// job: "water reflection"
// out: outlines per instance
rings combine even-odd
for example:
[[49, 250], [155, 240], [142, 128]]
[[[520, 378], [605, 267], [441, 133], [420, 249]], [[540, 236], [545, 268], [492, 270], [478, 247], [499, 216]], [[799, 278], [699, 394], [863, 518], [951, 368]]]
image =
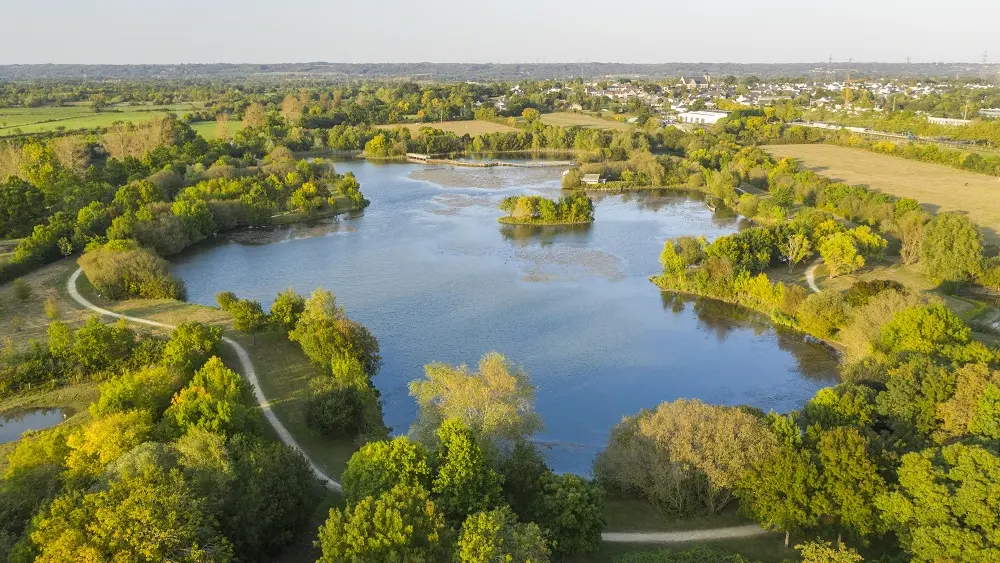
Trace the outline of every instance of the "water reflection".
[[559, 225], [555, 226], [499, 224], [502, 238], [518, 247], [524, 247], [537, 243], [543, 245], [553, 244], [557, 239], [561, 242], [566, 243], [585, 244], [592, 229], [593, 224], [585, 224]]

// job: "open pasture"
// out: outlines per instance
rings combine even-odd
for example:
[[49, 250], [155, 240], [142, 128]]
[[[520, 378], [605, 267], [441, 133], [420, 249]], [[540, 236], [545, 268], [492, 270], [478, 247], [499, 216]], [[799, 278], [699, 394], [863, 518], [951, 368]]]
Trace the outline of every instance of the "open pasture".
[[541, 115], [542, 122], [548, 125], [554, 125], [562, 127], [577, 127], [603, 129], [624, 130], [630, 130], [634, 127], [629, 124], [615, 121], [581, 113], [556, 112]]
[[394, 129], [398, 127], [404, 127], [410, 130], [411, 134], [417, 134], [422, 127], [430, 127], [454, 133], [460, 136], [466, 134], [473, 136], [485, 133], [508, 132], [515, 132], [519, 129], [507, 125], [486, 121], [471, 120], [469, 121], [451, 121], [420, 123], [392, 124], [380, 125], [376, 127], [383, 129]]
[[811, 145], [777, 145], [765, 147], [776, 157], [793, 157], [805, 166], [829, 178], [853, 184], [858, 184], [896, 196], [914, 198], [931, 212], [962, 212], [982, 227], [987, 240], [996, 244], [1000, 239], [1000, 178], [962, 171], [941, 165], [922, 162], [850, 148], [832, 145], [815, 144]]
[[73, 105], [54, 107], [22, 108], [0, 108], [0, 136], [7, 136], [19, 133], [38, 133], [64, 129], [68, 131], [106, 127], [118, 121], [139, 122], [173, 113], [182, 116], [185, 112], [199, 109], [201, 104], [191, 103], [154, 106], [136, 106], [130, 105], [112, 106], [99, 113], [93, 111], [88, 105]]

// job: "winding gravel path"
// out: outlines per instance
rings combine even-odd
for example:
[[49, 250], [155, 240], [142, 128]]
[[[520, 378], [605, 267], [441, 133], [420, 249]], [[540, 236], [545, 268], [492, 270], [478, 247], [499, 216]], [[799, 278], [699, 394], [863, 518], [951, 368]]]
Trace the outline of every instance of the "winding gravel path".
[[[665, 532], [610, 532], [602, 533], [602, 540], [607, 542], [624, 543], [642, 543], [661, 544], [752, 537], [766, 534], [767, 531], [754, 524], [722, 528]], [[305, 458], [316, 477], [328, 488], [337, 492], [342, 492], [341, 484], [324, 473], [307, 454], [273, 412], [266, 397], [261, 389], [255, 369], [247, 351], [238, 343], [226, 336], [221, 339], [235, 351], [239, 359], [243, 375], [253, 387], [255, 398], [264, 415], [283, 443], [300, 452]], [[70, 296], [83, 307], [105, 316], [124, 319], [130, 322], [173, 330], [174, 326], [156, 321], [121, 314], [96, 306], [81, 295], [77, 288], [77, 281], [83, 270], [78, 268], [70, 277], [67, 283], [67, 290]], [[811, 270], [815, 268], [814, 264], [807, 273], [807, 278], [815, 291], [819, 291], [812, 282]]]
[[608, 542], [635, 543], [677, 543], [737, 538], [753, 537], [769, 533], [754, 523], [748, 525], [709, 529], [675, 531], [671, 532], [607, 532], [602, 534], [602, 540]]
[[817, 260], [807, 268], [805, 272], [805, 276], [808, 284], [811, 290], [816, 293], [822, 292], [816, 284], [815, 279], [815, 271], [822, 262], [821, 260]]
[[[241, 365], [241, 370], [244, 376], [252, 386], [256, 400], [266, 419], [275, 431], [282, 442], [301, 453], [305, 458], [316, 477], [328, 488], [338, 492], [342, 491], [341, 484], [324, 473], [316, 464], [308, 454], [297, 442], [287, 429], [276, 416], [262, 390], [253, 364], [246, 350], [235, 341], [227, 337], [221, 339], [236, 352]], [[173, 330], [174, 326], [159, 322], [120, 314], [94, 305], [80, 294], [77, 288], [77, 281], [83, 270], [78, 268], [70, 277], [67, 283], [67, 290], [69, 294], [77, 303], [90, 310], [102, 315], [124, 319], [130, 322]]]

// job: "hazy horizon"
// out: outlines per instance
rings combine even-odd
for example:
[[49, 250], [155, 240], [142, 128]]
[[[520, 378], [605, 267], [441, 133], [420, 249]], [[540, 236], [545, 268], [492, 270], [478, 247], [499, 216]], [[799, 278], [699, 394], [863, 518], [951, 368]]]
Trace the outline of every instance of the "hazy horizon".
[[609, 62], [628, 64], [705, 63], [762, 64], [847, 62], [864, 62], [969, 63], [1000, 62], [1000, 37], [993, 28], [1000, 17], [1000, 3], [988, 4], [975, 0], [955, 0], [948, 5], [949, 12], [964, 16], [956, 26], [940, 14], [939, 4], [925, 0], [872, 2], [861, 0], [844, 0], [836, 5], [807, 6], [788, 0], [764, 0], [752, 5], [725, 0], [707, 6], [675, 2], [625, 2], [509, 0], [501, 6], [483, 4], [471, 5], [455, 0], [429, 0], [419, 5], [381, 0], [339, 6], [314, 0], [289, 0], [283, 3], [178, 0], [172, 3], [149, 5], [123, 0], [96, 0], [87, 4], [65, 0], [39, 0], [8, 5], [0, 30], [0, 64], [271, 64], [297, 62], [380, 63], [576, 63]]

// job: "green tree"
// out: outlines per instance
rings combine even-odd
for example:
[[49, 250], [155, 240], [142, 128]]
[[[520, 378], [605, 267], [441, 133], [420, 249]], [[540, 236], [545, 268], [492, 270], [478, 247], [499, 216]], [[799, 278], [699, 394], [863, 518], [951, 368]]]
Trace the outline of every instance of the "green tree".
[[164, 348], [162, 361], [164, 365], [178, 368], [188, 373], [192, 373], [201, 368], [208, 359], [217, 354], [222, 332], [221, 328], [192, 321], [181, 324], [172, 331], [171, 335]]
[[171, 274], [169, 262], [158, 256], [151, 250], [142, 247], [133, 241], [123, 240], [114, 240], [101, 247], [91, 248], [81, 256], [78, 262], [87, 278], [102, 295], [114, 299], [138, 298], [155, 299], [164, 298], [171, 299], [183, 299], [186, 292], [183, 281]]
[[278, 442], [264, 441], [243, 435], [236, 435], [226, 447], [229, 464], [226, 468], [229, 477], [218, 515], [221, 529], [232, 543], [237, 556], [243, 561], [260, 560], [262, 554], [275, 554], [290, 544], [310, 521], [312, 513], [322, 494], [308, 463], [300, 453]]
[[363, 326], [347, 318], [342, 308], [337, 305], [333, 294], [318, 288], [305, 303], [305, 307], [294, 329], [288, 335], [291, 340], [299, 343], [304, 353], [315, 363], [322, 366], [328, 366], [333, 358], [339, 356], [350, 356], [360, 361], [366, 374], [371, 378], [377, 373], [381, 363], [378, 343], [374, 336]]
[[557, 475], [549, 473], [544, 480], [541, 495], [533, 519], [545, 532], [550, 543], [553, 555], [562, 556], [569, 556], [596, 551], [600, 544], [602, 531], [605, 524], [603, 515], [604, 507], [604, 495], [600, 487], [578, 476], [570, 474]]
[[269, 317], [269, 322], [274, 329], [287, 333], [293, 330], [298, 322], [299, 318], [305, 309], [305, 299], [297, 294], [294, 289], [291, 288], [279, 293], [271, 306]]
[[167, 473], [154, 467], [149, 467], [139, 474], [125, 476], [112, 482], [107, 489], [93, 492], [70, 492], [56, 498], [51, 505], [38, 519], [30, 536], [38, 562], [93, 561], [134, 561], [138, 563], [170, 561], [197, 563], [232, 561], [232, 550], [225, 538], [215, 529], [215, 522], [206, 513], [204, 501], [193, 494], [177, 470]]
[[366, 497], [342, 510], [331, 509], [328, 520], [320, 527], [317, 545], [322, 550], [321, 563], [340, 563], [346, 561], [362, 561], [372, 563], [436, 563], [447, 559], [446, 538], [448, 531], [444, 519], [423, 488], [399, 484], [377, 497]]
[[66, 465], [70, 474], [75, 477], [92, 477], [97, 475], [105, 466], [147, 440], [154, 430], [149, 412], [134, 411], [116, 412], [95, 420], [67, 437], [66, 443], [70, 450], [66, 459]]
[[828, 429], [838, 426], [849, 426], [859, 428], [871, 427], [875, 420], [875, 390], [867, 386], [845, 383], [835, 387], [828, 387], [820, 389], [806, 405], [803, 415], [808, 424], [816, 424], [824, 429]]
[[137, 371], [125, 373], [100, 384], [99, 389], [100, 395], [97, 401], [90, 405], [89, 412], [96, 418], [111, 414], [137, 410], [146, 412], [154, 419], [159, 418], [160, 414], [170, 406], [171, 399], [185, 383], [186, 379], [179, 370], [161, 366], [151, 366]]
[[939, 281], [963, 281], [975, 279], [982, 270], [983, 252], [982, 237], [977, 228], [966, 216], [952, 213], [943, 213], [936, 216], [926, 225], [923, 243], [920, 250], [920, 263], [925, 272], [932, 278]]
[[925, 235], [925, 225], [927, 221], [927, 214], [919, 210], [910, 211], [896, 217], [888, 227], [890, 231], [898, 237], [901, 243], [900, 256], [903, 263], [908, 265], [917, 263], [922, 253], [922, 247]]
[[531, 124], [541, 118], [541, 113], [537, 109], [528, 107], [530, 108], [525, 108], [522, 112], [522, 117]]
[[865, 265], [865, 260], [859, 253], [855, 239], [849, 234], [845, 232], [839, 232], [831, 235], [822, 240], [819, 246], [819, 252], [830, 272], [831, 278], [839, 275], [852, 273]]
[[850, 308], [839, 291], [828, 290], [818, 293], [810, 294], [799, 307], [796, 313], [800, 329], [804, 331], [822, 338], [829, 338], [847, 323], [850, 319]]
[[224, 311], [229, 311], [231, 306], [239, 301], [239, 300], [235, 293], [228, 291], [224, 291], [216, 294], [216, 300], [220, 308]]
[[533, 508], [541, 494], [543, 482], [550, 471], [539, 448], [529, 441], [518, 441], [508, 451], [502, 452], [497, 464], [498, 471], [503, 477], [503, 494], [507, 503], [522, 521], [530, 521]]
[[652, 502], [668, 506], [677, 504], [660, 496], [668, 487], [662, 486], [681, 474], [687, 482], [695, 504], [689, 508], [703, 514], [716, 513], [726, 505], [743, 474], [753, 465], [769, 455], [779, 444], [765, 421], [739, 408], [707, 405], [698, 400], [681, 400], [661, 403], [655, 410], [642, 412], [634, 417], [627, 417], [612, 430], [608, 446], [595, 463], [594, 473], [604, 484], [624, 492], [639, 491]]
[[766, 528], [785, 532], [785, 547], [789, 546], [790, 534], [800, 534], [817, 529], [821, 518], [829, 508], [829, 501], [820, 487], [819, 470], [809, 451], [786, 445], [755, 464], [744, 474], [737, 492], [742, 508], [756, 521]]
[[257, 333], [263, 332], [267, 326], [268, 317], [264, 313], [260, 302], [255, 300], [240, 300], [230, 306], [229, 311], [233, 318], [233, 328], [236, 330], [245, 334], [251, 334], [255, 343]]
[[30, 235], [34, 225], [40, 222], [46, 214], [44, 193], [35, 186], [16, 177], [0, 179], [0, 237], [12, 239]]
[[820, 542], [808, 542], [795, 546], [796, 550], [800, 551], [803, 563], [860, 563], [865, 560], [857, 551], [842, 544], [835, 548], [828, 542]]
[[467, 515], [493, 508], [498, 504], [501, 496], [502, 477], [494, 471], [471, 431], [464, 423], [457, 419], [446, 419], [437, 431], [438, 444], [434, 458], [435, 475], [432, 482], [432, 490], [439, 507], [449, 521], [456, 522], [460, 521]]
[[367, 377], [364, 384], [343, 384], [331, 377], [321, 376], [310, 380], [310, 395], [306, 409], [306, 421], [310, 427], [328, 436], [355, 436], [362, 432], [368, 436], [379, 433], [382, 429], [381, 412], [377, 391], [367, 384]]
[[367, 497], [376, 497], [385, 493], [397, 484], [420, 489], [430, 488], [431, 472], [426, 450], [419, 444], [412, 442], [407, 437], [398, 437], [391, 440], [369, 442], [352, 455], [341, 477], [345, 498], [349, 504], [355, 503]]
[[816, 447], [821, 477], [821, 485], [825, 495], [830, 501], [830, 510], [823, 516], [839, 534], [843, 532], [864, 541], [884, 530], [879, 513], [874, 503], [876, 497], [886, 492], [886, 485], [869, 455], [869, 443], [855, 427], [838, 427], [821, 433]]
[[426, 442], [432, 442], [430, 437], [446, 418], [458, 418], [472, 429], [478, 438], [489, 441], [505, 439], [512, 440], [528, 437], [541, 428], [540, 418], [534, 410], [534, 388], [523, 370], [515, 366], [499, 353], [492, 352], [483, 356], [475, 373], [465, 365], [458, 366], [436, 363], [425, 366], [426, 379], [410, 382], [410, 394], [416, 398], [420, 410], [412, 432]]
[[[881, 333], [875, 343], [875, 348], [883, 353], [904, 355], [917, 354], [967, 361], [973, 360], [982, 347], [971, 340], [971, 330], [962, 320], [942, 303], [909, 307], [896, 313], [882, 328]], [[993, 355], [987, 350], [983, 349], [983, 360], [989, 361]]]
[[995, 484], [1000, 481], [1000, 459], [995, 452], [976, 445], [954, 444], [943, 448], [905, 454], [898, 470], [899, 485], [892, 491], [879, 496], [876, 502], [881, 512], [881, 517], [897, 535], [901, 544], [917, 563], [943, 561], [966, 563], [1000, 560], [1000, 524], [1000, 509], [995, 499]]
[[807, 236], [801, 233], [794, 233], [788, 237], [785, 243], [781, 246], [780, 250], [789, 267], [789, 272], [792, 272], [796, 264], [809, 257], [812, 252], [811, 245]]
[[242, 377], [226, 367], [218, 357], [211, 357], [194, 376], [189, 384], [175, 395], [170, 406], [164, 414], [164, 418], [175, 433], [179, 435], [192, 426], [223, 434], [252, 433], [257, 429], [258, 419], [251, 388]]
[[121, 362], [129, 357], [136, 344], [135, 334], [123, 319], [111, 325], [105, 325], [95, 316], [91, 316], [79, 330], [74, 334], [72, 355], [76, 364], [80, 366], [85, 372], [92, 373], [107, 369]]
[[459, 563], [493, 563], [499, 561], [541, 563], [549, 562], [549, 550], [540, 528], [534, 523], [519, 523], [516, 517], [509, 507], [502, 507], [491, 511], [474, 513], [468, 516], [462, 525], [458, 540], [456, 558]]

